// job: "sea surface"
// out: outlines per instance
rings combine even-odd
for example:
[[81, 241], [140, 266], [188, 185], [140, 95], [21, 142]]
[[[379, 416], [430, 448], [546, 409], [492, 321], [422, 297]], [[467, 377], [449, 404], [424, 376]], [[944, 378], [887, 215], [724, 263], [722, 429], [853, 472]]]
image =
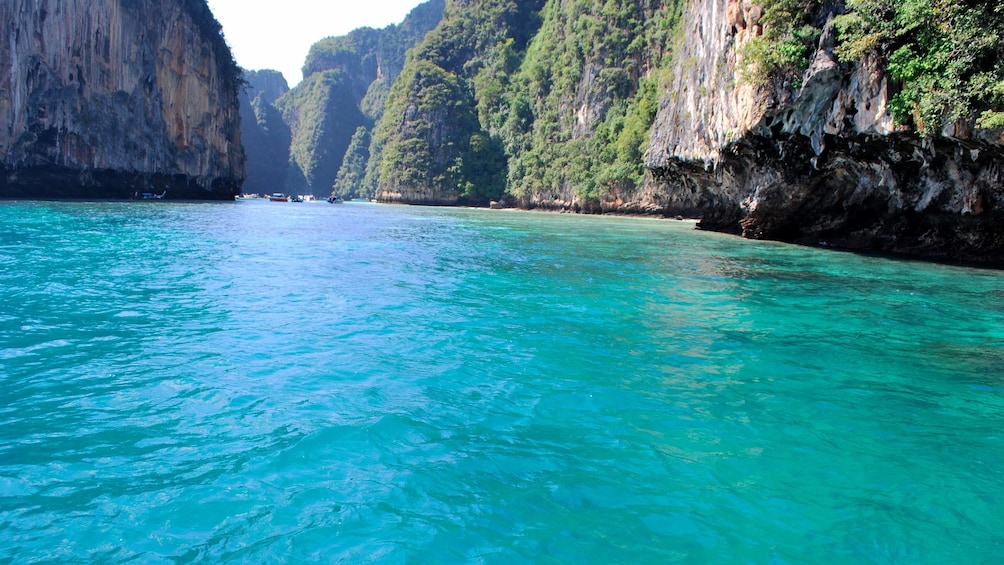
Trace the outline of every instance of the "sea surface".
[[1004, 563], [1004, 273], [749, 241], [695, 230], [693, 223], [500, 211], [251, 201], [227, 204], [0, 202], [0, 563], [932, 563]]

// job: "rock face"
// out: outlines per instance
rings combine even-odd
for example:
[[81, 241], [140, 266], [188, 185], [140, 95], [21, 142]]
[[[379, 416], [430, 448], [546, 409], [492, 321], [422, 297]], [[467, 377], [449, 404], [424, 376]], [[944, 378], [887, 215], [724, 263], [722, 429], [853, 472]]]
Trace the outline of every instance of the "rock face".
[[389, 94], [383, 116], [374, 129], [367, 177], [375, 184], [375, 197], [382, 202], [434, 205], [487, 205], [501, 194], [505, 186], [506, 157], [503, 145], [482, 118], [503, 115], [502, 93], [528, 40], [537, 29], [537, 14], [544, 0], [486, 1], [453, 0], [446, 5], [442, 20], [410, 54], [398, 80]]
[[241, 145], [238, 97], [239, 71], [204, 0], [4, 0], [0, 5], [0, 24], [5, 38], [0, 47], [0, 197], [132, 198], [143, 193], [164, 194], [169, 198], [230, 199], [238, 192], [244, 177], [244, 153]]
[[277, 99], [289, 91], [288, 83], [280, 72], [272, 70], [246, 71], [243, 76], [246, 83], [240, 94], [241, 114], [241, 136], [247, 156], [247, 178], [243, 187], [244, 192], [265, 194], [282, 191], [289, 166], [291, 132], [281, 113], [274, 105]]
[[[755, 0], [550, 0], [546, 2], [448, 2], [443, 22], [414, 50], [390, 96], [385, 114], [375, 130], [368, 171], [379, 170], [378, 199], [419, 204], [487, 204], [491, 201], [523, 207], [590, 213], [606, 212], [701, 217], [701, 227], [766, 239], [1004, 265], [1004, 130], [976, 130], [971, 119], [934, 132], [896, 125], [888, 108], [906, 86], [891, 79], [875, 50], [863, 50], [855, 63], [838, 62], [833, 18], [853, 7], [843, 2], [764, 2], [779, 13], [769, 17]], [[801, 10], [818, 42], [809, 54], [807, 70], [799, 77], [800, 60], [784, 70], [788, 80], [765, 71], [745, 77], [740, 59], [744, 49], [788, 49], [769, 22], [786, 25], [785, 9]], [[984, 82], [999, 76], [987, 71]]]
[[1004, 266], [1004, 137], [1000, 130], [976, 130], [962, 122], [946, 128], [938, 136], [923, 138], [911, 129], [895, 126], [887, 108], [891, 86], [883, 67], [868, 58], [854, 65], [839, 65], [833, 54], [835, 36], [828, 23], [799, 89], [784, 85], [757, 89], [736, 79], [737, 48], [761, 31], [761, 9], [747, 0], [691, 0], [685, 15], [685, 34], [673, 73], [673, 87], [662, 103], [653, 129], [646, 164], [653, 176], [644, 193], [666, 213], [700, 214], [702, 228], [738, 233], [750, 237], [854, 249], [868, 249]]
[[[250, 192], [283, 191], [289, 193], [308, 193], [323, 197], [331, 194], [347, 152], [358, 129], [363, 127], [367, 134], [383, 111], [385, 100], [404, 63], [406, 52], [440, 21], [445, 4], [445, 0], [428, 0], [413, 9], [402, 23], [380, 29], [360, 28], [344, 36], [326, 38], [313, 45], [303, 67], [304, 80], [287, 92], [270, 100], [264, 98], [256, 105], [251, 94], [244, 114], [254, 114], [258, 126], [244, 125], [245, 137], [256, 141], [267, 136], [269, 144], [278, 144], [285, 135], [286, 161], [280, 163], [278, 145], [272, 147], [261, 165], [249, 161], [249, 180], [244, 188]], [[343, 193], [354, 196], [372, 193], [357, 185]], [[262, 77], [261, 73], [250, 73], [248, 81], [254, 88]], [[275, 115], [285, 125], [271, 124]], [[256, 151], [248, 143], [249, 159]]]

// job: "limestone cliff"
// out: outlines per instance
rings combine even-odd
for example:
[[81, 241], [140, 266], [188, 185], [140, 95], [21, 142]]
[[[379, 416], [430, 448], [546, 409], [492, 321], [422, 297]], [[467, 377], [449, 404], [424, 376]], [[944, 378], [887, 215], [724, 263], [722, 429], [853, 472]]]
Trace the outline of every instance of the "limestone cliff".
[[[368, 132], [382, 112], [388, 92], [401, 71], [407, 51], [438, 23], [443, 11], [444, 0], [426, 0], [411, 11], [402, 23], [380, 29], [360, 28], [342, 36], [323, 39], [312, 46], [303, 68], [304, 80], [276, 100], [262, 105], [256, 112], [259, 123], [264, 113], [280, 115], [291, 140], [286, 142], [287, 162], [281, 164], [274, 159], [264, 166], [250, 165], [248, 190], [264, 192], [260, 187], [270, 183], [274, 189], [292, 193], [311, 193], [322, 197], [330, 194], [355, 134], [361, 126]], [[365, 195], [373, 192], [357, 184], [346, 191], [345, 195]], [[268, 179], [278, 178], [282, 179], [281, 186]]]
[[239, 72], [220, 33], [220, 27], [203, 0], [4, 0], [0, 5], [0, 27], [5, 35], [0, 51], [0, 196], [35, 197], [131, 198], [142, 193], [166, 194], [168, 198], [227, 199], [238, 192], [244, 176], [244, 154], [241, 146], [238, 98]]
[[644, 191], [646, 203], [666, 213], [686, 213], [702, 216], [702, 228], [740, 233], [744, 236], [855, 249], [869, 249], [1000, 265], [1004, 264], [1004, 137], [1001, 130], [978, 130], [965, 118], [926, 138], [910, 127], [895, 125], [888, 108], [895, 86], [877, 57], [867, 56], [853, 64], [840, 64], [834, 55], [835, 35], [831, 20], [839, 3], [824, 5], [817, 18], [823, 32], [798, 89], [790, 83], [754, 87], [738, 78], [737, 49], [763, 31], [762, 9], [748, 0], [691, 0], [685, 13], [684, 34], [673, 71], [673, 83], [659, 109], [646, 161], [653, 178]]
[[388, 96], [384, 115], [374, 129], [367, 176], [376, 186], [376, 199], [386, 202], [435, 205], [487, 205], [502, 194], [506, 180], [506, 154], [495, 125], [488, 123], [504, 115], [504, 92], [528, 42], [538, 28], [538, 14], [544, 0], [450, 0], [446, 5], [442, 20], [410, 54], [400, 76]]
[[498, 199], [505, 205], [579, 212], [609, 212], [701, 217], [703, 228], [807, 244], [898, 252], [945, 259], [1004, 264], [1004, 140], [1001, 129], [976, 129], [973, 124], [1004, 125], [1004, 42], [999, 31], [1004, 12], [982, 3], [809, 0], [553, 0], [533, 2], [451, 0], [442, 24], [413, 51], [374, 134], [367, 176], [379, 176], [379, 199], [426, 204], [475, 204]]
[[243, 187], [244, 192], [265, 194], [282, 191], [289, 166], [289, 155], [291, 139], [291, 132], [281, 113], [274, 105], [277, 99], [290, 90], [286, 81], [280, 72], [272, 70], [245, 71], [244, 78], [246, 83], [240, 94], [241, 114], [241, 136], [247, 157], [247, 178]]

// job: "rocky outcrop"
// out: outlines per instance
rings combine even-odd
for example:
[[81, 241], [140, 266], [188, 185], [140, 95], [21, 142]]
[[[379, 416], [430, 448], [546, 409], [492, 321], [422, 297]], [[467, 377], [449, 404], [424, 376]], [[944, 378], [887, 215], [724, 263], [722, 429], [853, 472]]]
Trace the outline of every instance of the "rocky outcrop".
[[131, 198], [144, 193], [165, 194], [167, 198], [233, 199], [244, 178], [244, 155], [240, 141], [238, 99], [239, 71], [204, 0], [6, 0], [0, 4], [0, 26], [4, 31], [0, 54], [0, 197]]
[[674, 70], [674, 82], [660, 108], [652, 134], [646, 165], [653, 177], [645, 192], [665, 206], [665, 213], [691, 213], [702, 217], [701, 227], [759, 238], [854, 249], [866, 249], [1004, 266], [1004, 137], [1000, 130], [977, 130], [967, 123], [953, 124], [936, 136], [922, 137], [910, 128], [895, 126], [887, 108], [892, 86], [882, 66], [871, 57], [852, 65], [841, 65], [833, 55], [834, 33], [828, 22], [799, 88], [786, 84], [755, 88], [738, 79], [736, 49], [761, 31], [761, 9], [747, 0], [692, 0], [687, 8], [684, 37]]

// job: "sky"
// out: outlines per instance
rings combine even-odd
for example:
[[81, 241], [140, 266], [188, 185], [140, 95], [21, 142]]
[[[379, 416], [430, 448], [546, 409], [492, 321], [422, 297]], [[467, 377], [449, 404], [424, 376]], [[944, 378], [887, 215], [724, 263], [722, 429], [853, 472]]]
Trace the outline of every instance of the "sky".
[[365, 26], [381, 28], [393, 23], [400, 23], [411, 9], [423, 0], [208, 0], [208, 4], [223, 27], [225, 37], [239, 65], [249, 70], [273, 69], [281, 71], [291, 87], [302, 79], [301, 68], [311, 45], [324, 37], [343, 35], [354, 29]]

